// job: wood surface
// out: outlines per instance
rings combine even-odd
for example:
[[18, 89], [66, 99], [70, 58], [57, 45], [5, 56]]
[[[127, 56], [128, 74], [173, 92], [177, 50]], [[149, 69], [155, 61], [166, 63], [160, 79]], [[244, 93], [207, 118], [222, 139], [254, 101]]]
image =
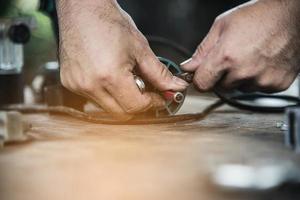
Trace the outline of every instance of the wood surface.
[[[223, 164], [247, 164], [265, 162], [287, 162], [300, 163], [300, 156], [294, 153], [284, 146], [283, 139], [283, 132], [275, 125], [283, 119], [283, 115], [267, 114], [256, 114], [249, 112], [244, 112], [227, 107], [223, 107], [203, 121], [192, 123], [182, 123], [165, 125], [115, 126], [93, 124], [72, 119], [64, 116], [34, 115], [25, 115], [26, 121], [31, 123], [32, 127], [27, 134], [31, 138], [28, 142], [20, 144], [11, 144], [0, 150], [0, 200], [77, 200], [81, 199], [90, 200], [94, 199], [113, 200], [176, 200], [223, 199], [287, 199], [291, 195], [296, 195], [296, 191], [279, 190], [261, 193], [244, 193], [238, 194], [220, 190], [211, 183], [211, 175], [216, 168]], [[200, 111], [215, 100], [210, 98], [193, 96], [188, 98], [181, 112], [187, 113]]]

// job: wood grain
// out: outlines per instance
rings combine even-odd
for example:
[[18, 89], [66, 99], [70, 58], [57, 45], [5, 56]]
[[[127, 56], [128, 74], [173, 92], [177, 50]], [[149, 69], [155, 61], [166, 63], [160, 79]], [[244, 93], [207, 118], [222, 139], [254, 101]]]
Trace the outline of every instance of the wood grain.
[[[181, 123], [165, 125], [113, 126], [88, 123], [62, 116], [36, 115], [26, 115], [26, 120], [33, 125], [28, 134], [31, 140], [26, 143], [9, 145], [0, 151], [0, 199], [11, 200], [82, 199], [129, 200], [165, 200], [232, 199], [266, 199], [266, 197], [274, 199], [282, 199], [292, 194], [281, 191], [274, 191], [262, 194], [233, 194], [220, 192], [210, 182], [210, 176], [214, 169], [222, 164], [244, 164], [264, 162], [287, 162], [300, 163], [300, 157], [284, 147], [282, 132], [276, 127], [276, 123], [282, 120], [283, 115], [266, 115], [243, 112], [226, 107], [221, 108], [206, 120], [194, 123]], [[189, 97], [181, 113], [198, 112], [215, 99], [209, 98]]]

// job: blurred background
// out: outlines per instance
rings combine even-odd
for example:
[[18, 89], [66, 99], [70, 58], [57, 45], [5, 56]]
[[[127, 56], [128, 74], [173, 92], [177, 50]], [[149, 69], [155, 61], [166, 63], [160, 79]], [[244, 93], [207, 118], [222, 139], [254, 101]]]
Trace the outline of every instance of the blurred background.
[[[243, 0], [212, 0], [208, 1], [204, 0], [153, 0], [149, 1], [133, 0], [124, 0], [119, 2], [123, 9], [127, 11], [133, 18], [140, 30], [146, 35], [167, 39], [187, 50], [185, 51], [193, 52], [196, 47], [209, 30], [216, 16], [233, 7], [247, 1]], [[55, 23], [54, 0], [0, 0], [0, 18], [21, 17], [34, 17], [36, 25], [33, 30], [30, 42], [24, 46], [25, 62], [24, 66], [25, 82], [30, 83], [39, 67], [47, 62], [57, 60], [55, 32], [52, 22]], [[150, 42], [155, 52], [161, 56], [165, 56], [173, 60], [178, 63], [186, 59], [185, 56], [171, 49], [166, 45], [154, 43]], [[53, 20], [48, 16], [52, 16]]]
[[208, 1], [202, 0], [155, 0], [151, 1], [129, 0], [124, 1], [119, 1], [120, 5], [131, 15], [141, 31], [146, 35], [151, 35], [160, 36], [171, 40], [187, 48], [191, 51], [193, 51], [199, 43], [205, 36], [209, 30], [214, 20], [217, 16], [225, 11], [247, 1], [243, 0], [212, 0]]

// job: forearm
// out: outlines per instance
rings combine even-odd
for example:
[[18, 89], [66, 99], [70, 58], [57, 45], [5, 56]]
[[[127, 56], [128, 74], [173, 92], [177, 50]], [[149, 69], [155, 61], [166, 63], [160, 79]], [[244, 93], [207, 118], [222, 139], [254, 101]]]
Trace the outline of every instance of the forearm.
[[119, 23], [123, 22], [123, 17], [120, 11], [121, 10], [116, 0], [80, 0], [82, 1], [74, 0], [57, 0], [57, 10], [59, 26], [60, 46], [72, 35], [75, 36], [79, 36], [83, 39], [85, 34], [90, 34], [87, 32], [94, 32], [96, 28], [98, 33], [104, 35], [108, 28]]
[[113, 6], [117, 5], [117, 4], [116, 0], [85, 0], [81, 1], [75, 0], [56, 0], [57, 4], [58, 10], [62, 11], [73, 10], [89, 9], [96, 9], [94, 8], [100, 9], [104, 9], [102, 10], [108, 9]]
[[[75, 21], [72, 20], [77, 18], [76, 23], [79, 18], [82, 18], [84, 24], [84, 20], [89, 17], [96, 17], [104, 20], [108, 18], [120, 18], [119, 8], [118, 4], [116, 0], [80, 0], [82, 1], [74, 0], [57, 0], [57, 9], [59, 20], [62, 23], [66, 23], [70, 24]], [[89, 21], [85, 21], [86, 24]]]

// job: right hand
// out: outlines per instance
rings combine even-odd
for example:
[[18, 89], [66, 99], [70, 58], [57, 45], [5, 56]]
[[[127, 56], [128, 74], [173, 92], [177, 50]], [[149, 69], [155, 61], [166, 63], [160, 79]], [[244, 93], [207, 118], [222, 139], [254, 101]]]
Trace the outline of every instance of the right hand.
[[[91, 99], [101, 106], [103, 109], [119, 117], [126, 116], [148, 110], [153, 106], [151, 95], [147, 93], [142, 94], [136, 85], [134, 78], [133, 71], [138, 71], [144, 79], [148, 81], [160, 91], [165, 91], [169, 90], [178, 91], [184, 90], [188, 85], [185, 81], [173, 76], [161, 62], [159, 61], [150, 48], [148, 42], [136, 27], [130, 16], [121, 9], [114, 0], [102, 0], [68, 1], [58, 0], [58, 8], [60, 31], [60, 53], [61, 75], [62, 84], [67, 88], [76, 93]], [[165, 103], [160, 98], [161, 104]]]
[[237, 89], [243, 91], [249, 92], [258, 91], [271, 93], [285, 90], [291, 85], [297, 76], [300, 70], [300, 25], [300, 0], [264, 0], [254, 1], [254, 0], [231, 10], [219, 16], [216, 20], [208, 35], [199, 46], [191, 59], [182, 64], [182, 68], [187, 71], [195, 72], [194, 81], [200, 91], [209, 91], [215, 88], [219, 88], [227, 90]]

